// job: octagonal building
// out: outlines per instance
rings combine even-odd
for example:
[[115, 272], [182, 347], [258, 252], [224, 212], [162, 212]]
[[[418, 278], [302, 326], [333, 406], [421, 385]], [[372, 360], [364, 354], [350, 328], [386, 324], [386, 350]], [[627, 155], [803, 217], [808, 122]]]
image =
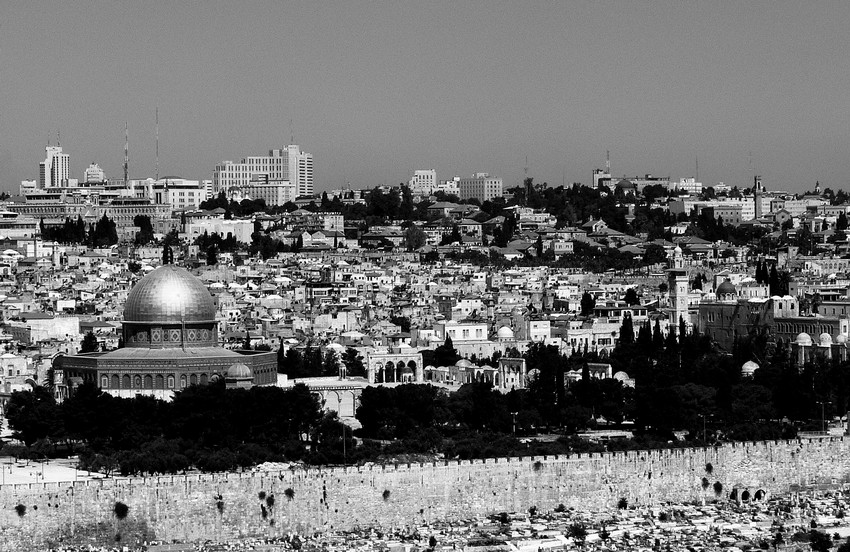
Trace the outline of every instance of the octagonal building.
[[103, 390], [117, 396], [129, 397], [144, 394], [169, 399], [174, 391], [196, 384], [205, 384], [218, 379], [224, 379], [230, 367], [236, 364], [247, 366], [253, 376], [253, 385], [275, 385], [277, 362], [275, 352], [234, 351], [218, 347], [218, 326], [214, 301], [204, 284], [185, 269], [169, 264], [155, 269], [145, 276], [131, 289], [125, 304], [122, 328], [123, 347], [112, 351], [64, 356], [58, 363], [71, 387], [82, 381], [93, 381]]

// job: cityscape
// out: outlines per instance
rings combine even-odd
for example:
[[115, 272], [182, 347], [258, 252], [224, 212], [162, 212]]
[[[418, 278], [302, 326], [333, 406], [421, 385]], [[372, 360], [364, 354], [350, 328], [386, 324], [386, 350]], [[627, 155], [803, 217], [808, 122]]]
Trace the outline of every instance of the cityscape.
[[258, 2], [139, 6], [129, 3], [47, 4], [56, 17], [44, 22], [38, 6], [8, 6], [0, 37], [0, 91], [0, 324], [0, 551], [379, 550], [383, 552], [850, 550], [850, 189], [847, 154], [845, 5], [624, 3], [304, 4]]

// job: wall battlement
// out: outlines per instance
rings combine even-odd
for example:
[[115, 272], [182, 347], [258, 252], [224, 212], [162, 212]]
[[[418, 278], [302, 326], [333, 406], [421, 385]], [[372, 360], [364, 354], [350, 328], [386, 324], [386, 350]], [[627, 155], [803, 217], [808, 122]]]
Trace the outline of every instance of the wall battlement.
[[[250, 536], [269, 536], [370, 526], [398, 528], [440, 520], [507, 511], [524, 511], [533, 505], [544, 511], [561, 504], [582, 509], [615, 509], [620, 498], [637, 505], [721, 499], [727, 499], [732, 489], [770, 495], [815, 485], [837, 485], [850, 482], [850, 438], [829, 437], [820, 439], [732, 443], [705, 449], [691, 448], [433, 462], [351, 467], [298, 467], [280, 471], [181, 475], [0, 486], [0, 550], [42, 549], [60, 542], [114, 544], [117, 535], [124, 544], [141, 538], [186, 541], [211, 539], [223, 541]], [[119, 520], [114, 512], [117, 501], [127, 505], [127, 516]]]

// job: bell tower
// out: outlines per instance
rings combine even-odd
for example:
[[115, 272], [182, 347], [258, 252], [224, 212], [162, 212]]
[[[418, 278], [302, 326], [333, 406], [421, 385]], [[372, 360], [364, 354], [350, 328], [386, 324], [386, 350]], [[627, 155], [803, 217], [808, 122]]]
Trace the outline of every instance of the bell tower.
[[680, 319], [684, 320], [686, 325], [690, 325], [688, 310], [688, 274], [684, 265], [683, 250], [677, 245], [668, 259], [668, 272], [669, 314], [671, 324], [678, 325]]

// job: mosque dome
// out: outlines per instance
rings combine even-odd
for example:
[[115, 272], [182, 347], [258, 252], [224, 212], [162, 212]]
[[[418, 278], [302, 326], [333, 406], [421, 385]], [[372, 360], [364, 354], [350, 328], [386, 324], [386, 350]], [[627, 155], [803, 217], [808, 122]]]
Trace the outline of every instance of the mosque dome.
[[812, 346], [812, 340], [810, 336], [806, 332], [802, 332], [795, 338], [795, 344], [799, 346]]
[[503, 326], [498, 329], [497, 334], [497, 339], [514, 339], [514, 332], [509, 326]]
[[741, 375], [745, 377], [751, 377], [755, 372], [755, 371], [759, 369], [759, 365], [752, 361], [748, 361], [742, 365], [741, 371]]
[[835, 340], [837, 344], [846, 344], [848, 340], [848, 335], [844, 333], [837, 335], [836, 340]]
[[467, 368], [472, 367], [474, 366], [472, 362], [467, 359], [463, 358], [463, 359], [458, 360], [455, 365], [456, 367]]
[[732, 284], [728, 279], [723, 282], [717, 287], [716, 294], [717, 298], [721, 299], [727, 296], [737, 296], [737, 290], [734, 284]]
[[833, 342], [831, 335], [825, 332], [820, 335], [819, 340], [821, 348], [822, 347], [828, 347], [832, 345], [832, 340]]
[[124, 322], [161, 323], [186, 323], [215, 321], [216, 308], [212, 297], [202, 282], [184, 269], [173, 265], [164, 265], [147, 274], [131, 290], [127, 298], [124, 311]]

